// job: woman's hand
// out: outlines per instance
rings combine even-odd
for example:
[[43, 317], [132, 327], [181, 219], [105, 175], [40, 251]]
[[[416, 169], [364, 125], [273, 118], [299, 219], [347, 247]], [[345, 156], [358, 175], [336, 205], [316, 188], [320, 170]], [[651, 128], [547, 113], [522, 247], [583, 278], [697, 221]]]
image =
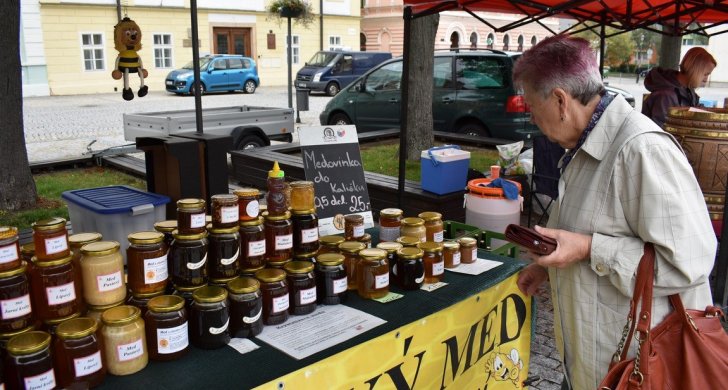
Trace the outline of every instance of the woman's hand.
[[592, 236], [559, 229], [552, 229], [535, 226], [535, 230], [542, 235], [555, 239], [557, 242], [557, 249], [549, 255], [539, 256], [532, 253], [529, 253], [534, 262], [544, 267], [554, 267], [561, 268], [566, 267], [572, 264], [590, 258]]
[[517, 284], [522, 293], [528, 296], [535, 294], [539, 288], [548, 278], [548, 273], [545, 267], [536, 264], [530, 264], [519, 273]]

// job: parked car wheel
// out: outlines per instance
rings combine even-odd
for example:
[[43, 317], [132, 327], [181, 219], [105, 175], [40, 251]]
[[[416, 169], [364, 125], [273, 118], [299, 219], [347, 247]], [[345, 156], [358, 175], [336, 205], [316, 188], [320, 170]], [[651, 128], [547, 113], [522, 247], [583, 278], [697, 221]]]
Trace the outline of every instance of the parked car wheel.
[[330, 82], [326, 87], [326, 92], [328, 96], [334, 96], [340, 92], [340, 89], [339, 85], [335, 82]]
[[335, 113], [329, 120], [328, 124], [331, 125], [346, 125], [353, 124], [351, 120], [346, 114], [342, 113]]
[[265, 141], [259, 137], [251, 134], [252, 135], [247, 135], [242, 138], [239, 142], [236, 148], [238, 150], [247, 150], [260, 147], [266, 146]]
[[247, 80], [244, 85], [244, 92], [248, 94], [253, 94], [255, 91], [257, 87], [255, 82], [252, 80]]
[[[200, 95], [201, 95], [205, 94], [206, 90], [204, 83], [200, 82]], [[195, 88], [194, 83], [190, 88], [190, 95], [195, 95]]]
[[457, 128], [456, 132], [461, 134], [473, 136], [490, 137], [489, 133], [485, 126], [480, 123], [476, 121], [470, 121], [464, 122]]

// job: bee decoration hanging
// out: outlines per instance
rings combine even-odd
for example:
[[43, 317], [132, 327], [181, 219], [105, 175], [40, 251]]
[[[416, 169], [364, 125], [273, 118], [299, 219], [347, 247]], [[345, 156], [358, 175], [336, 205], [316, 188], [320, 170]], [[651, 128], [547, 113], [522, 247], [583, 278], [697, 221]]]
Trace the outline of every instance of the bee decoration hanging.
[[129, 73], [138, 73], [140, 80], [140, 87], [137, 94], [140, 98], [148, 94], [148, 86], [144, 85], [144, 80], [148, 75], [147, 70], [143, 68], [142, 61], [137, 52], [142, 48], [141, 40], [142, 34], [140, 27], [134, 21], [127, 17], [125, 17], [114, 26], [114, 37], [115, 49], [119, 52], [117, 56], [114, 69], [111, 76], [116, 80], [123, 78], [123, 83], [124, 87], [122, 93], [123, 99], [128, 101], [134, 99], [134, 94], [129, 85]]

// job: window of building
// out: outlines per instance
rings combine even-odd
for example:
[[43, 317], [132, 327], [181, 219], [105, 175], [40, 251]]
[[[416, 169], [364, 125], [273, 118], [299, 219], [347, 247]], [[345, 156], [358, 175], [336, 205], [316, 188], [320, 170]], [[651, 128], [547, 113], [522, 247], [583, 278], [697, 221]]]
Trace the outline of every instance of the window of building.
[[104, 52], [103, 33], [81, 33], [83, 63], [84, 61], [84, 70], [89, 71], [94, 71], [105, 70], [104, 57]]
[[298, 35], [291, 35], [291, 39], [292, 43], [291, 47], [292, 49], [292, 64], [299, 64], [300, 62], [300, 39]]
[[153, 34], [154, 52], [154, 59], [156, 68], [173, 68], [172, 58], [173, 60], [172, 51], [172, 38], [171, 34]]
[[492, 49], [494, 48], [495, 40], [495, 36], [493, 33], [489, 33], [486, 40], [486, 44], [488, 49]]
[[329, 50], [338, 50], [342, 49], [341, 36], [329, 36]]
[[508, 51], [509, 49], [510, 38], [508, 34], [505, 34], [503, 40], [503, 49], [504, 51]]

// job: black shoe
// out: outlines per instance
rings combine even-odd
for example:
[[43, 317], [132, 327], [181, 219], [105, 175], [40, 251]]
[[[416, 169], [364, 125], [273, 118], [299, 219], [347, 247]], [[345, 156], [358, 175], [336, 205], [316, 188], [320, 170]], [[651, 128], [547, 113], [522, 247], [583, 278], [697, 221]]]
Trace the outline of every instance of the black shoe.
[[139, 89], [138, 94], [139, 97], [143, 97], [147, 95], [148, 91], [148, 86], [144, 85], [146, 86], [143, 86]]
[[134, 94], [132, 90], [129, 88], [125, 88], [127, 89], [123, 89], [122, 96], [124, 100], [129, 101], [133, 99], [134, 98]]

